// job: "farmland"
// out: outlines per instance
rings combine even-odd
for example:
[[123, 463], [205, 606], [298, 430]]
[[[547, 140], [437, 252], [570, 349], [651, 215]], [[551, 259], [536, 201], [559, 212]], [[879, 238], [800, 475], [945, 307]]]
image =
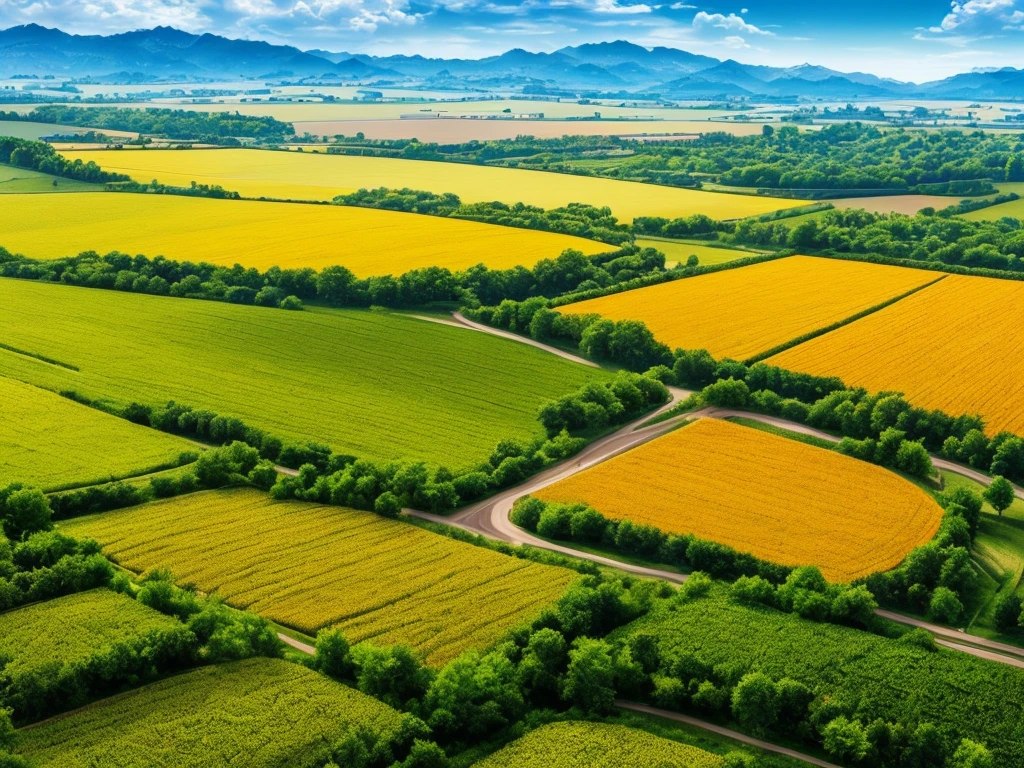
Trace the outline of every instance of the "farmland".
[[337, 449], [370, 459], [404, 458], [447, 463], [454, 468], [482, 459], [504, 438], [531, 439], [543, 434], [536, 410], [546, 400], [566, 394], [588, 381], [606, 379], [607, 372], [575, 365], [519, 343], [397, 315], [360, 311], [314, 311], [296, 312], [7, 280], [0, 281], [0, 320], [5, 344], [29, 354], [47, 356], [79, 370], [46, 363], [35, 358], [0, 348], [0, 374], [58, 391], [72, 389], [90, 398], [124, 405], [132, 401], [161, 406], [170, 400], [241, 419], [282, 438], [322, 441]]
[[6, 673], [14, 676], [51, 665], [73, 665], [84, 661], [95, 654], [109, 649], [116, 644], [141, 638], [149, 634], [184, 631], [184, 627], [175, 619], [164, 616], [128, 597], [103, 588], [30, 605], [0, 614], [0, 658], [10, 659], [5, 668]]
[[660, 342], [685, 349], [706, 349], [716, 358], [727, 357], [742, 360], [761, 354], [800, 337], [846, 319], [938, 279], [930, 272], [903, 268], [799, 256], [794, 256], [721, 272], [669, 282], [564, 306], [559, 311], [569, 314], [599, 314], [612, 320], [643, 320]]
[[438, 193], [452, 192], [468, 203], [498, 200], [510, 204], [521, 202], [545, 208], [553, 208], [577, 202], [610, 207], [615, 215], [626, 222], [639, 215], [675, 217], [701, 213], [716, 219], [732, 219], [768, 213], [803, 203], [777, 198], [708, 193], [693, 190], [563, 174], [475, 165], [384, 158], [232, 149], [192, 151], [72, 151], [64, 154], [70, 159], [92, 160], [108, 171], [124, 173], [146, 184], [154, 178], [163, 183], [187, 187], [194, 181], [205, 184], [219, 184], [246, 197], [264, 197], [301, 200], [326, 200], [364, 188], [382, 187], [422, 189]]
[[993, 764], [1005, 768], [1024, 767], [1024, 723], [1014, 702], [1024, 701], [1024, 670], [945, 650], [931, 651], [854, 629], [813, 622], [768, 608], [744, 606], [729, 600], [721, 589], [702, 599], [663, 605], [618, 633], [623, 636], [643, 631], [658, 637], [662, 653], [692, 654], [698, 662], [742, 670], [755, 669], [776, 680], [788, 676], [849, 707], [865, 723], [875, 719], [934, 724], [945, 739], [969, 738], [985, 742], [994, 755]]
[[724, 768], [725, 762], [719, 757], [703, 750], [649, 734], [643, 731], [618, 725], [581, 722], [562, 722], [548, 725], [535, 730], [486, 759], [475, 764], [474, 768], [618, 768], [622, 766], [671, 766], [675, 768]]
[[[59, 178], [31, 170], [4, 165], [0, 165], [0, 194], [11, 195], [33, 193], [52, 193], [59, 190], [63, 192], [96, 191], [101, 186], [66, 178]], [[5, 208], [9, 201], [16, 198], [4, 198]]]
[[651, 247], [665, 254], [667, 267], [679, 263], [686, 264], [688, 257], [695, 254], [698, 258], [700, 265], [707, 266], [715, 265], [742, 258], [758, 255], [752, 252], [662, 239], [652, 239], [638, 238], [635, 243], [642, 248]]
[[432, 665], [445, 662], [467, 647], [489, 647], [513, 627], [559, 597], [576, 577], [573, 572], [532, 563], [459, 542], [375, 514], [294, 502], [276, 502], [254, 491], [237, 490], [204, 493], [69, 521], [61, 527], [73, 536], [96, 538], [119, 564], [138, 572], [168, 566], [179, 580], [219, 594], [234, 606], [246, 608], [312, 635], [324, 627], [340, 627], [351, 641], [371, 640], [380, 645], [403, 643], [416, 648]]
[[384, 704], [293, 663], [278, 660], [254, 659], [189, 672], [98, 703], [20, 732], [16, 749], [34, 766], [72, 768], [102, 765], [116, 768], [141, 765], [139, 757], [145, 754], [145, 765], [157, 768], [199, 768], [234, 764], [242, 754], [248, 767], [269, 768], [286, 764], [303, 768], [324, 765], [330, 747], [358, 727], [388, 738], [398, 730], [402, 715]]
[[766, 560], [789, 565], [818, 565], [829, 581], [846, 582], [897, 565], [911, 549], [933, 538], [943, 513], [925, 492], [887, 470], [824, 450], [720, 420], [704, 418], [537, 492], [536, 497], [549, 501], [587, 503], [610, 518], [625, 519], [722, 543]]
[[173, 196], [95, 194], [70, 196], [58, 193], [43, 196], [11, 194], [0, 208], [0, 246], [34, 258], [51, 259], [93, 250], [103, 254], [112, 251], [229, 266], [237, 263], [263, 271], [272, 267], [318, 269], [340, 263], [360, 277], [401, 274], [414, 269], [435, 266], [458, 270], [483, 262], [496, 270], [521, 265], [530, 267], [542, 258], [553, 258], [569, 247], [591, 254], [612, 250], [611, 246], [564, 235], [444, 218], [351, 207], [304, 205]]
[[[180, 453], [197, 448], [185, 440], [157, 432], [73, 402], [56, 394], [0, 375], [0, 486], [16, 481], [36, 485], [48, 490], [77, 485], [91, 484], [143, 473], [156, 468], [176, 464]], [[13, 355], [7, 351], [0, 351], [4, 355]]]
[[962, 215], [964, 218], [977, 221], [995, 221], [1005, 217], [1014, 218], [1020, 220], [1024, 219], [1024, 198], [1014, 201], [1000, 204]]
[[1003, 430], [1024, 434], [1024, 392], [1018, 384], [1024, 352], [1024, 336], [1005, 308], [1019, 306], [1024, 297], [1024, 284], [1014, 281], [954, 275], [877, 313], [770, 358], [769, 363], [797, 371], [841, 377], [848, 385], [864, 387], [872, 391], [901, 391], [915, 405], [954, 414], [981, 414], [985, 420], [987, 433], [994, 435]]

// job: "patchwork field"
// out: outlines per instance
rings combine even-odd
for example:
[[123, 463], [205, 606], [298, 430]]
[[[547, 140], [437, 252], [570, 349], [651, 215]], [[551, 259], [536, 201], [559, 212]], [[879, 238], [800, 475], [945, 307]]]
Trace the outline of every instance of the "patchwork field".
[[[197, 450], [195, 445], [177, 437], [153, 430], [79, 404], [53, 393], [0, 375], [0, 487], [12, 482], [21, 482], [48, 490], [99, 483], [143, 473], [158, 468], [174, 465], [182, 452]], [[0, 356], [14, 356], [11, 352], [0, 349]]]
[[815, 374], [840, 376], [848, 385], [864, 387], [871, 391], [901, 391], [917, 406], [945, 411], [951, 415], [982, 414], [990, 435], [1006, 430], [1024, 435], [1024, 391], [1019, 384], [1024, 368], [1024, 334], [1013, 310], [1024, 303], [1024, 282], [954, 275], [877, 313], [768, 359], [770, 364]]
[[439, 193], [454, 192], [465, 202], [488, 202], [497, 199], [507, 203], [523, 202], [549, 209], [577, 202], [610, 207], [618, 218], [628, 221], [639, 215], [675, 217], [703, 213], [717, 220], [758, 215], [806, 203], [776, 198], [711, 193], [647, 184], [536, 171], [460, 164], [386, 158], [232, 149], [226, 150], [160, 151], [70, 151], [63, 154], [70, 159], [93, 160], [106, 170], [125, 173], [144, 183], [154, 179], [170, 184], [188, 186], [192, 182], [221, 185], [244, 196], [305, 200], [326, 200], [364, 188], [384, 187], [423, 189]]
[[931, 651], [864, 631], [804, 619], [765, 607], [748, 607], [729, 600], [720, 588], [706, 598], [661, 606], [618, 633], [619, 637], [642, 632], [656, 635], [662, 654], [692, 654], [699, 663], [732, 669], [761, 671], [776, 681], [787, 676], [808, 685], [820, 695], [839, 702], [856, 702], [857, 719], [871, 723], [874, 719], [933, 724], [949, 744], [966, 737], [985, 744], [993, 752], [992, 764], [1001, 768], [1024, 767], [1024, 721], [1017, 706], [1007, 704], [1024, 698], [1024, 670], [948, 650]]
[[4, 668], [5, 674], [15, 676], [53, 665], [73, 665], [122, 642], [131, 642], [151, 633], [186, 632], [184, 625], [145, 606], [131, 598], [106, 589], [98, 589], [32, 604], [0, 615], [0, 658], [10, 659]]
[[[235, 417], [283, 438], [323, 441], [338, 450], [373, 459], [407, 458], [464, 466], [480, 460], [503, 438], [530, 439], [544, 434], [536, 415], [540, 404], [575, 390], [585, 382], [610, 377], [604, 370], [581, 366], [516, 342], [399, 315], [362, 311], [286, 311], [12, 280], [0, 280], [0, 326], [3, 343], [28, 355], [0, 349], [0, 374], [58, 391], [72, 389], [92, 399], [162, 405], [171, 400]], [[46, 356], [78, 370], [42, 362], [28, 354]]]
[[351, 642], [371, 640], [380, 645], [407, 644], [421, 652], [430, 664], [440, 665], [468, 647], [484, 648], [561, 596], [577, 575], [572, 572], [498, 554], [371, 513], [295, 502], [276, 502], [256, 491], [238, 490], [204, 493], [67, 521], [61, 528], [73, 536], [95, 538], [116, 562], [137, 572], [168, 566], [180, 581], [197, 585], [203, 591], [216, 591], [232, 605], [245, 608], [314, 636], [321, 627], [340, 627]]
[[678, 768], [721, 768], [726, 765], [722, 758], [698, 748], [653, 735], [637, 729], [617, 725], [583, 722], [560, 722], [544, 726], [513, 742], [495, 754], [475, 764], [473, 768], [619, 768], [623, 766]]
[[73, 199], [60, 193], [47, 195], [10, 195], [0, 207], [0, 246], [39, 259], [57, 258], [91, 250], [103, 253], [115, 251], [230, 266], [236, 263], [262, 270], [275, 266], [283, 268], [320, 268], [341, 263], [360, 277], [401, 274], [413, 269], [436, 266], [459, 270], [482, 262], [493, 268], [530, 267], [542, 258], [553, 258], [571, 247], [589, 255], [614, 250], [612, 246], [565, 235], [428, 216], [350, 207], [226, 200], [162, 195], [76, 194]]
[[243, 764], [257, 768], [271, 768], [284, 765], [306, 768], [323, 765], [330, 758], [330, 747], [360, 727], [383, 736], [392, 736], [400, 727], [402, 715], [378, 701], [301, 666], [280, 660], [253, 659], [192, 671], [95, 704], [18, 732], [16, 751], [38, 768], [89, 768], [100, 765], [116, 768], [205, 768], [234, 765], [244, 756]]
[[906, 268], [801, 256], [786, 258], [628, 291], [561, 307], [559, 312], [571, 314], [596, 313], [613, 320], [631, 319], [645, 322], [657, 339], [674, 348], [707, 349], [715, 358], [730, 357], [741, 361], [766, 352], [807, 334], [827, 327], [939, 279], [934, 273]]
[[685, 264], [690, 255], [697, 255], [700, 265], [707, 266], [719, 264], [758, 255], [753, 252], [666, 240], [638, 238], [635, 243], [642, 248], [651, 247], [665, 254], [667, 267], [679, 263]]
[[888, 470], [828, 451], [718, 419], [702, 419], [534, 493], [545, 501], [587, 503], [610, 518], [632, 520], [669, 532], [693, 534], [784, 565], [817, 565], [831, 582], [847, 582], [898, 565], [910, 550], [932, 539], [938, 528], [943, 512], [927, 493]]

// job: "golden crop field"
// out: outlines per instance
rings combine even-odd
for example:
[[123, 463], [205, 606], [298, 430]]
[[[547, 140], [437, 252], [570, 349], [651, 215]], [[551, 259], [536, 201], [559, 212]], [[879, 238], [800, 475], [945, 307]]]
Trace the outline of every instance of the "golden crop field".
[[557, 722], [536, 729], [487, 758], [474, 764], [473, 768], [622, 768], [626, 766], [641, 768], [721, 768], [726, 765], [722, 758], [699, 748], [654, 735], [638, 729], [612, 724], [584, 722]]
[[937, 279], [934, 273], [906, 268], [801, 256], [795, 256], [691, 278], [686, 278], [564, 306], [558, 311], [570, 314], [596, 313], [613, 320], [631, 319], [645, 322], [657, 339], [674, 348], [707, 349], [714, 357], [744, 360], [845, 319]]
[[576, 202], [609, 207], [618, 218], [628, 221], [639, 215], [674, 217], [703, 213], [716, 220], [741, 218], [806, 204], [800, 201], [745, 195], [722, 194], [632, 182], [538, 171], [442, 162], [276, 151], [231, 149], [223, 150], [68, 151], [63, 154], [73, 160], [94, 161], [106, 170], [124, 173], [145, 184], [154, 179], [167, 184], [189, 186], [191, 182], [219, 184], [246, 197], [269, 197], [283, 199], [326, 200], [364, 188], [384, 187], [421, 189], [440, 193], [453, 192], [465, 202], [522, 202], [550, 209]]
[[1020, 384], [1024, 369], [1024, 330], [1021, 326], [1018, 309], [1024, 302], [1024, 283], [1008, 280], [951, 275], [934, 285], [875, 314], [768, 359], [770, 364], [815, 374], [840, 376], [847, 385], [864, 387], [870, 391], [902, 391], [914, 405], [944, 411], [952, 415], [981, 414], [991, 436], [1003, 430], [1024, 434], [1024, 389]]
[[0, 375], [0, 487], [12, 482], [20, 482], [47, 490], [99, 483], [143, 473], [158, 468], [174, 465], [182, 452], [196, 450], [196, 446], [183, 439], [138, 425], [69, 400], [57, 394]]
[[435, 266], [459, 270], [482, 262], [497, 270], [520, 265], [530, 267], [542, 258], [553, 258], [571, 247], [589, 255], [614, 250], [612, 246], [572, 236], [438, 217], [351, 207], [226, 200], [165, 195], [77, 194], [6, 195], [0, 208], [0, 246], [39, 259], [59, 258], [93, 250], [102, 254], [114, 251], [230, 266], [236, 263], [259, 269], [346, 266], [359, 277], [401, 274], [413, 269]]
[[467, 648], [484, 648], [558, 598], [577, 577], [574, 572], [506, 556], [371, 513], [308, 503], [274, 501], [265, 493], [240, 489], [202, 493], [72, 520], [60, 525], [67, 534], [97, 539], [111, 559], [136, 572], [168, 567], [182, 583], [192, 583], [204, 591], [216, 591], [231, 605], [250, 610], [311, 635], [325, 627], [340, 627], [351, 642], [370, 640], [381, 645], [401, 643], [415, 647], [433, 666], [442, 664]]
[[896, 566], [915, 547], [932, 539], [944, 512], [928, 494], [905, 479], [881, 467], [775, 435], [715, 419], [701, 419], [533, 494], [552, 502], [585, 502], [612, 519], [627, 519], [673, 533], [692, 534], [783, 565], [817, 565], [831, 582], [846, 582]]

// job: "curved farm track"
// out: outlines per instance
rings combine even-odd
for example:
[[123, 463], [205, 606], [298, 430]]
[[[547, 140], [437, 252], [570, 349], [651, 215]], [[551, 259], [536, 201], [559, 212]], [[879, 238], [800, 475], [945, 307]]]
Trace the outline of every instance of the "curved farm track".
[[[712, 407], [677, 415], [656, 424], [644, 426], [655, 416], [662, 414], [690, 395], [689, 391], [670, 387], [671, 401], [652, 414], [648, 414], [593, 442], [577, 455], [530, 478], [524, 482], [446, 517], [407, 508], [405, 514], [436, 523], [452, 526], [493, 539], [517, 545], [530, 545], [617, 569], [635, 575], [661, 579], [676, 583], [684, 583], [688, 576], [673, 571], [637, 565], [543, 540], [511, 523], [509, 515], [516, 500], [665, 434], [686, 421], [696, 418], [722, 418], [741, 417], [759, 421], [772, 426], [838, 443], [840, 438], [796, 422], [747, 411]], [[1024, 649], [975, 636], [880, 609], [877, 613], [887, 619], [929, 631], [943, 647], [1024, 669]], [[534, 340], [472, 322], [455, 313], [453, 318], [468, 328], [529, 344], [565, 358], [580, 361], [576, 356]], [[932, 460], [935, 466], [987, 485], [991, 478], [973, 469], [933, 455]], [[1016, 497], [1024, 499], [1024, 489], [1015, 486]]]

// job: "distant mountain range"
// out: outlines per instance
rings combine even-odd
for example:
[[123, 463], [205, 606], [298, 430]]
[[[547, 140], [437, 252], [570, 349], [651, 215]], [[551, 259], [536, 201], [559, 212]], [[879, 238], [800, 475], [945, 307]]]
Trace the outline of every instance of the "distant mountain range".
[[845, 73], [809, 64], [786, 68], [744, 64], [665, 47], [647, 48], [624, 41], [566, 47], [552, 53], [534, 53], [519, 49], [477, 60], [428, 58], [419, 55], [382, 57], [320, 50], [308, 50], [256, 41], [234, 40], [210, 34], [195, 35], [166, 26], [107, 36], [80, 36], [33, 24], [0, 31], [0, 76], [22, 75], [89, 76], [122, 83], [183, 79], [246, 78], [287, 79], [310, 78], [448, 87], [521, 88], [656, 95], [668, 99], [709, 99], [729, 97], [856, 99], [894, 97], [950, 98], [976, 100], [1024, 98], [1024, 70], [976, 71], [922, 84], [900, 82], [862, 73]]

